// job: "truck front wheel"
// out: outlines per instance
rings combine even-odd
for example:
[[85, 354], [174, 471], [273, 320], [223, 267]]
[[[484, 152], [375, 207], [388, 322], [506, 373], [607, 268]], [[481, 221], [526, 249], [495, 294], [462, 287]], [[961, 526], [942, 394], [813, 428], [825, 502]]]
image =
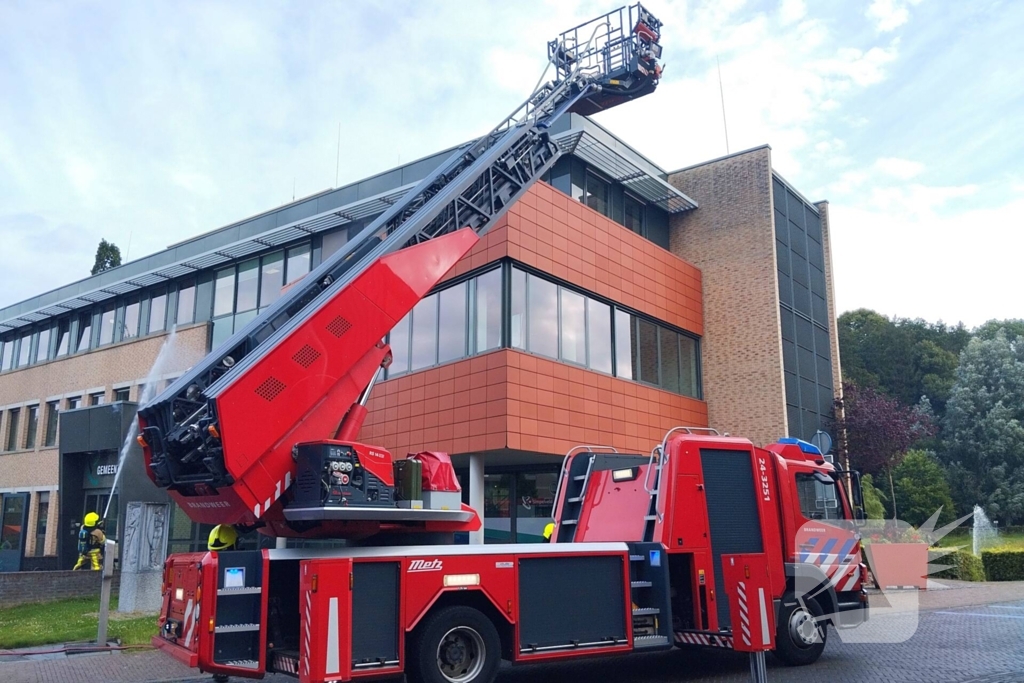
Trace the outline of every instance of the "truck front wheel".
[[418, 683], [490, 683], [496, 674], [501, 660], [501, 643], [496, 629], [487, 617], [473, 608], [461, 606], [452, 606], [441, 610], [427, 617], [418, 628], [412, 639], [406, 672], [411, 681]]
[[784, 663], [791, 666], [800, 666], [815, 663], [825, 648], [827, 636], [827, 624], [819, 619], [823, 616], [822, 609], [813, 598], [805, 598], [802, 605], [797, 599], [794, 593], [788, 591], [783, 598], [777, 625], [775, 655]]

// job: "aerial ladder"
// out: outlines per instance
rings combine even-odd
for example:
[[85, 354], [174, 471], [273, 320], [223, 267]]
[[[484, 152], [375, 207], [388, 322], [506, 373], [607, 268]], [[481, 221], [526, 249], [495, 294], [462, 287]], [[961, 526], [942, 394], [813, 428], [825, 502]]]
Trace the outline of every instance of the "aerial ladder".
[[[313, 521], [286, 516], [283, 506], [296, 479], [299, 444], [327, 439], [350, 443], [366, 464], [384, 456], [383, 450], [356, 443], [370, 389], [392, 357], [385, 336], [559, 158], [559, 148], [549, 135], [549, 128], [567, 112], [591, 114], [654, 92], [661, 76], [660, 22], [638, 3], [609, 13], [564, 32], [548, 44], [548, 66], [534, 92], [493, 130], [460, 148], [344, 246], [284, 292], [278, 300], [139, 410], [140, 439], [152, 481], [164, 488], [194, 521], [255, 527], [277, 536], [347, 536], [373, 533], [380, 520]], [[466, 516], [436, 520], [437, 530], [466, 528]], [[391, 472], [367, 464], [363, 471], [389, 484]], [[553, 68], [553, 79], [543, 82]]]

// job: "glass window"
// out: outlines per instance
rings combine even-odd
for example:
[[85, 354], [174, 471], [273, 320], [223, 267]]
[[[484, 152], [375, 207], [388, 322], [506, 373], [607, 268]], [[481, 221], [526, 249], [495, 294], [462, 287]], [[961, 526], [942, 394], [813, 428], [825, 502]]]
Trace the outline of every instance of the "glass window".
[[113, 393], [113, 401], [130, 401], [130, 388], [126, 387], [125, 388], [115, 389]]
[[639, 381], [659, 385], [658, 340], [658, 327], [654, 324], [642, 319], [637, 319], [638, 332], [636, 350], [639, 356]]
[[467, 283], [464, 282], [438, 292], [439, 302], [438, 347], [438, 364], [461, 358], [466, 357], [467, 305]]
[[166, 329], [166, 317], [167, 297], [166, 293], [161, 293], [152, 297], [150, 301], [150, 312], [147, 333], [154, 333]]
[[530, 275], [527, 284], [527, 311], [528, 317], [527, 330], [528, 340], [527, 347], [529, 351], [553, 358], [558, 358], [558, 286], [535, 276]]
[[82, 401], [82, 397], [71, 397], [67, 399], [67, 409], [72, 410], [80, 408]]
[[609, 305], [587, 298], [587, 319], [589, 354], [589, 368], [610, 374], [612, 373], [612, 352], [611, 311]]
[[802, 514], [807, 520], [832, 520], [843, 519], [845, 515], [839, 500], [835, 482], [825, 474], [817, 474], [795, 473], [799, 501]]
[[401, 319], [389, 333], [389, 343], [391, 347], [393, 359], [388, 371], [389, 376], [401, 374], [409, 371], [409, 351], [411, 312]]
[[20, 417], [20, 409], [16, 408], [8, 411], [8, 429], [6, 446], [6, 450], [11, 451], [16, 451]]
[[412, 321], [411, 370], [415, 370], [436, 364], [437, 340], [437, 310], [438, 296], [434, 294], [420, 301], [412, 311]]
[[283, 284], [284, 266], [284, 257], [283, 252], [277, 252], [263, 257], [260, 278], [260, 301], [259, 306], [263, 308], [275, 302], [280, 296]]
[[236, 311], [241, 312], [252, 310], [257, 307], [259, 276], [259, 259], [254, 259], [241, 263], [238, 268], [238, 283], [237, 288]]
[[608, 202], [609, 184], [592, 173], [588, 173], [586, 179], [586, 189], [585, 202], [587, 206], [604, 215], [608, 215]]
[[100, 331], [99, 344], [100, 346], [111, 343], [113, 339], [115, 320], [115, 310], [113, 308], [103, 311], [100, 322]]
[[59, 409], [59, 402], [54, 401], [46, 403], [46, 429], [44, 439], [44, 447], [51, 447], [56, 446]]
[[58, 322], [57, 333], [57, 340], [55, 357], [60, 357], [65, 355], [69, 352], [70, 336], [70, 319], [65, 319]]
[[124, 312], [124, 320], [122, 330], [122, 339], [128, 339], [137, 337], [139, 332], [141, 303], [137, 300], [126, 305]]
[[235, 288], [235, 268], [228, 268], [230, 269], [220, 270], [216, 274], [213, 316], [217, 317], [233, 313]]
[[562, 360], [583, 365], [586, 365], [586, 327], [585, 323], [586, 303], [583, 296], [567, 289], [560, 288], [560, 307], [561, 356]]
[[297, 280], [308, 273], [310, 269], [310, 245], [307, 244], [287, 250], [286, 279], [286, 283], [289, 284]]
[[694, 339], [681, 335], [679, 336], [680, 345], [680, 393], [688, 396], [697, 397], [698, 393], [697, 364], [698, 364], [697, 343]]
[[48, 514], [49, 492], [42, 492], [38, 494], [36, 530], [35, 556], [43, 556], [45, 553], [45, 546], [46, 532], [48, 521]]
[[196, 289], [194, 281], [186, 281], [180, 285], [178, 295], [176, 322], [179, 325], [189, 324], [194, 321]]
[[544, 527], [552, 520], [554, 497], [558, 476], [554, 473], [518, 473], [516, 477], [516, 543], [532, 542], [536, 543], [545, 542], [543, 536]]
[[661, 388], [680, 394], [679, 335], [671, 330], [659, 328], [659, 348], [661, 363]]
[[507, 543], [512, 541], [511, 528], [511, 521], [512, 509], [510, 497], [513, 483], [511, 474], [484, 474], [484, 531], [485, 543]]
[[18, 363], [18, 367], [24, 367], [28, 365], [30, 361], [30, 356], [32, 336], [31, 334], [22, 337], [20, 344]]
[[92, 406], [103, 405], [106, 401], [106, 397], [105, 392], [97, 392], [99, 393], [89, 394], [89, 405]]
[[25, 449], [31, 449], [35, 447], [38, 429], [38, 423], [39, 405], [27, 406], [27, 426], [25, 438]]
[[640, 202], [626, 193], [624, 203], [624, 226], [639, 235], [644, 235], [644, 205]]
[[346, 244], [349, 238], [349, 228], [345, 227], [323, 235], [322, 240], [322, 254], [321, 259], [326, 260], [329, 256], [334, 254]]
[[616, 365], [615, 370], [616, 376], [627, 379], [633, 379], [635, 375], [633, 365], [635, 358], [633, 341], [635, 337], [632, 316], [624, 311], [616, 309], [614, 314], [615, 326]]
[[497, 348], [501, 345], [502, 287], [502, 270], [499, 268], [486, 273], [474, 279], [475, 293], [475, 337], [474, 350], [478, 353]]
[[0, 370], [5, 371], [12, 369], [14, 353], [14, 342], [13, 340], [0, 343]]
[[215, 349], [230, 338], [233, 333], [234, 325], [234, 315], [228, 315], [212, 320], [211, 349]]
[[527, 276], [525, 272], [517, 269], [512, 269], [511, 276], [511, 300], [510, 331], [511, 347], [525, 349], [526, 345], [526, 280]]
[[89, 349], [91, 345], [92, 329], [91, 331], [92, 319], [91, 313], [80, 318], [79, 322], [74, 351], [77, 353]]
[[35, 362], [42, 362], [48, 360], [50, 338], [51, 336], [51, 329], [47, 328], [40, 331], [39, 335], [35, 357]]

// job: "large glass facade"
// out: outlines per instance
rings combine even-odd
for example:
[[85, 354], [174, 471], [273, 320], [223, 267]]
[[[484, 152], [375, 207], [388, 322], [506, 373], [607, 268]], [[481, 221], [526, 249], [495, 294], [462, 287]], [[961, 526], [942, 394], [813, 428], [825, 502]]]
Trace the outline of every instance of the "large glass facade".
[[48, 356], [51, 332], [50, 328], [47, 328], [40, 331], [37, 342], [37, 347], [35, 357], [35, 362], [41, 362], [47, 360]]
[[[634, 380], [687, 396], [700, 398], [698, 340], [692, 337], [525, 270], [509, 263], [425, 297], [389, 334], [394, 359], [387, 376], [393, 377], [502, 346], [502, 320], [506, 320], [507, 346], [626, 379]], [[507, 302], [503, 302], [502, 281], [508, 281]], [[501, 314], [505, 305], [508, 309], [508, 316]]]

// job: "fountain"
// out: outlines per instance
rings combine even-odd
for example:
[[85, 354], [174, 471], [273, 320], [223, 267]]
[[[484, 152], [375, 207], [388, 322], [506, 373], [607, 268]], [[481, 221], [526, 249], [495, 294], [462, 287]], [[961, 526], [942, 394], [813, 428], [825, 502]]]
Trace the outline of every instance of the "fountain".
[[997, 539], [997, 531], [995, 526], [989, 519], [982, 508], [976, 504], [973, 511], [973, 528], [972, 532], [973, 544], [973, 554], [980, 557], [980, 552], [986, 547], [993, 545]]

